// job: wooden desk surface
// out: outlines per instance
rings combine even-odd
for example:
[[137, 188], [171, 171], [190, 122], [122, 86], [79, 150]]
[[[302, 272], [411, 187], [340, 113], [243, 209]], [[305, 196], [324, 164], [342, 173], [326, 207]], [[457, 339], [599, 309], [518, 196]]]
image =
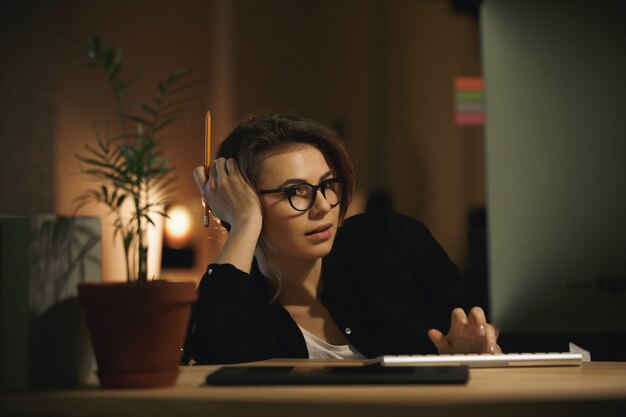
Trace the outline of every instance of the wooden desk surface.
[[[461, 414], [465, 416], [517, 415], [626, 415], [626, 363], [591, 362], [579, 367], [511, 368], [471, 369], [468, 385], [358, 386], [333, 386], [215, 387], [202, 386], [205, 376], [220, 367], [214, 366], [182, 367], [177, 387], [145, 390], [102, 390], [95, 384], [80, 389], [1, 393], [0, 398], [0, 415], [21, 416], [176, 416], [292, 416], [307, 416], [326, 417], [352, 415], [363, 417], [378, 415], [409, 416], [439, 416]], [[324, 361], [315, 361], [319, 365], [329, 364]], [[278, 364], [295, 364], [286, 361]]]

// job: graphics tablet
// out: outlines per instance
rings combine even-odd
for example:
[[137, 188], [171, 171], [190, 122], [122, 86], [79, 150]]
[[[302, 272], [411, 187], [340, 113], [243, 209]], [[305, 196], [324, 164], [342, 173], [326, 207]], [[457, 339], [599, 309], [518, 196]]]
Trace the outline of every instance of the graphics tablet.
[[367, 366], [313, 367], [301, 366], [291, 367], [287, 366], [275, 367], [251, 366], [225, 366], [207, 376], [205, 381], [209, 385], [322, 385], [361, 384], [465, 384], [468, 379], [468, 368], [464, 366], [398, 367], [383, 367], [379, 365], [371, 365]]

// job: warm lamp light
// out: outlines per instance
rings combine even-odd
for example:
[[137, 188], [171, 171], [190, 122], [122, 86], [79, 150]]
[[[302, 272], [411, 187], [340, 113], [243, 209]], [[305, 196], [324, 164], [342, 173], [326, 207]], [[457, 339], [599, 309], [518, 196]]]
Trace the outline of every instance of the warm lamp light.
[[187, 206], [181, 204], [177, 204], [170, 207], [167, 211], [168, 217], [165, 222], [164, 234], [167, 245], [173, 248], [179, 249], [188, 245], [192, 232], [192, 216], [191, 212]]

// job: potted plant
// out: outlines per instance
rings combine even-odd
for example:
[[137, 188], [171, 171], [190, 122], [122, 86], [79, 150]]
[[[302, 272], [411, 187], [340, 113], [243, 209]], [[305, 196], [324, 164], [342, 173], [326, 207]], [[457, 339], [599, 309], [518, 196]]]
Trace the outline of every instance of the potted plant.
[[127, 108], [125, 97], [127, 90], [140, 75], [128, 81], [121, 78], [122, 56], [120, 49], [103, 48], [96, 36], [85, 43], [90, 66], [103, 71], [109, 81], [116, 104], [120, 132], [112, 135], [108, 128], [104, 132], [95, 126], [96, 146], [86, 144], [83, 153], [77, 155], [83, 173], [93, 180], [94, 185], [77, 198], [77, 210], [89, 202], [104, 204], [114, 219], [114, 238], [121, 238], [126, 262], [126, 282], [86, 284], [79, 284], [79, 298], [84, 310], [98, 366], [98, 376], [102, 387], [153, 387], [174, 385], [177, 379], [180, 356], [192, 304], [196, 296], [194, 282], [165, 282], [148, 276], [147, 260], [148, 254], [147, 233], [149, 224], [154, 225], [153, 216], [166, 216], [163, 208], [169, 199], [171, 186], [175, 180], [170, 159], [163, 155], [158, 139], [162, 131], [180, 117], [187, 99], [181, 96], [193, 83], [182, 83], [189, 71], [176, 69], [163, 81], [158, 83], [157, 95], [148, 102], [136, 104], [131, 110]]

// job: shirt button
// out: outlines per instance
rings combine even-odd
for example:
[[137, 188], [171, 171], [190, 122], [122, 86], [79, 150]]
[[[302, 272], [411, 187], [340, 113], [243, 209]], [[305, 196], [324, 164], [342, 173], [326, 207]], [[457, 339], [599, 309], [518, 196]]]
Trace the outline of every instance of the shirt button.
[[210, 275], [214, 272], [213, 271], [212, 269], [208, 269], [207, 274]]
[[348, 326], [346, 329], [345, 327], [345, 333], [347, 334], [351, 334], [352, 331], [351, 330]]

